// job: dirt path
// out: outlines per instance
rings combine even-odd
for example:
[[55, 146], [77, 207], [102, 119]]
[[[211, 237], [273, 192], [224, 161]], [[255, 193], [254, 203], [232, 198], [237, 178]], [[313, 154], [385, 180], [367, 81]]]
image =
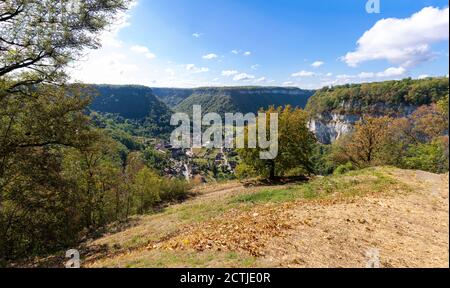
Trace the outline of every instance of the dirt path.
[[321, 205], [308, 205], [294, 208], [291, 212], [294, 216], [291, 223], [295, 223], [288, 236], [275, 239], [267, 249], [267, 256], [261, 262], [262, 266], [299, 267], [365, 267], [370, 259], [375, 260], [382, 267], [449, 267], [449, 225], [448, 176], [438, 175], [424, 172], [406, 171], [395, 171], [394, 176], [408, 184], [418, 188], [415, 193], [389, 197], [372, 197], [360, 199], [354, 203], [343, 203], [325, 206]]

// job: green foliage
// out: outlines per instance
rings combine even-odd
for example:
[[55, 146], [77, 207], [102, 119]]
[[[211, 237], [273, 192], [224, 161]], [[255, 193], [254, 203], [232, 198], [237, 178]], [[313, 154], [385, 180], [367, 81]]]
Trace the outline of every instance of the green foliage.
[[161, 199], [159, 194], [161, 182], [160, 178], [153, 172], [149, 168], [143, 167], [138, 173], [135, 178], [132, 188], [134, 192], [137, 199], [138, 205], [138, 213], [142, 214], [147, 212], [157, 204]]
[[255, 177], [258, 175], [256, 170], [255, 170], [253, 166], [245, 164], [246, 163], [241, 163], [236, 167], [235, 172], [235, 174], [237, 178], [241, 180], [250, 178]]
[[330, 145], [326, 145], [319, 143], [315, 143], [314, 146], [311, 157], [311, 162], [313, 166], [313, 168], [314, 174], [319, 175], [328, 175], [332, 174], [334, 169], [335, 169], [335, 163], [330, 159], [330, 155], [332, 150], [332, 146]]
[[436, 104], [420, 106], [416, 111], [407, 117], [400, 118], [380, 117], [376, 118], [366, 117], [355, 125], [355, 129], [352, 133], [341, 138], [333, 144], [330, 159], [337, 165], [350, 163], [359, 168], [381, 165], [390, 165], [402, 168], [417, 169], [439, 173], [448, 171], [448, 120], [445, 109]]
[[169, 107], [173, 108], [175, 107], [184, 100], [191, 96], [194, 92], [194, 89], [174, 88], [151, 88], [154, 94]]
[[352, 163], [348, 162], [348, 163], [341, 165], [340, 165], [334, 170], [334, 174], [337, 175], [341, 175], [345, 174], [350, 171], [356, 170], [356, 169]]
[[412, 145], [407, 149], [405, 158], [403, 159], [405, 167], [411, 169], [415, 169], [427, 171], [435, 173], [443, 173], [448, 171], [449, 167], [449, 162], [448, 157], [445, 157], [445, 143], [441, 140], [437, 139], [430, 143]]
[[449, 117], [449, 96], [447, 93], [447, 96], [442, 99], [438, 102], [438, 106], [441, 110], [445, 118], [448, 119]]
[[160, 196], [161, 200], [168, 202], [173, 201], [177, 201], [184, 200], [187, 196], [188, 192], [190, 188], [189, 184], [186, 181], [178, 179], [164, 179], [161, 184], [160, 189]]
[[269, 121], [271, 113], [278, 113], [279, 120], [278, 139], [278, 155], [275, 159], [267, 160], [260, 159], [260, 149], [252, 149], [250, 148], [238, 149], [238, 153], [245, 164], [254, 168], [260, 176], [265, 177], [272, 178], [283, 175], [290, 170], [297, 168], [301, 168], [309, 174], [313, 172], [311, 158], [313, 147], [315, 141], [314, 137], [307, 127], [308, 116], [305, 111], [288, 106], [284, 108], [280, 107], [276, 109], [272, 107], [267, 110], [267, 121]]
[[173, 129], [170, 123], [172, 112], [166, 105], [154, 96], [152, 89], [142, 86], [128, 86], [106, 85], [92, 85], [91, 87], [98, 95], [94, 99], [90, 107], [94, 111], [99, 112], [102, 116], [97, 115], [96, 119], [99, 126], [110, 127], [115, 130], [120, 129], [134, 136], [157, 137], [167, 137]]
[[410, 190], [407, 186], [393, 179], [386, 173], [379, 169], [367, 168], [361, 170], [348, 172], [346, 175], [338, 174], [317, 178], [303, 184], [291, 186], [284, 189], [269, 189], [260, 191], [255, 193], [240, 195], [233, 197], [230, 203], [239, 203], [243, 204], [252, 203], [278, 203], [289, 202], [301, 199], [309, 200], [320, 199], [335, 199], [353, 197], [358, 197], [366, 194], [375, 193], [386, 193], [394, 188], [406, 192]]
[[99, 47], [99, 36], [106, 26], [111, 23], [117, 13], [126, 9], [129, 1], [125, 0], [95, 1], [77, 1], [80, 5], [74, 10], [75, 1], [31, 0], [2, 0], [0, 7], [0, 23], [1, 27], [0, 48], [0, 77], [8, 77], [12, 80], [5, 89], [9, 91], [28, 90], [31, 85], [42, 83], [56, 83], [65, 79], [65, 69], [68, 63], [81, 57], [84, 50]]
[[260, 108], [267, 109], [271, 106], [283, 106], [290, 105], [294, 107], [304, 108], [309, 98], [313, 93], [313, 91], [307, 90], [302, 90], [297, 88], [255, 87], [218, 87], [216, 88], [202, 88], [194, 89], [191, 96], [187, 98], [176, 106], [174, 110], [191, 114], [193, 105], [201, 105], [203, 114], [214, 112], [223, 116], [226, 113], [247, 113], [251, 112], [256, 113]]
[[161, 173], [163, 172], [164, 168], [168, 168], [170, 164], [169, 157], [165, 154], [159, 152], [150, 147], [147, 147], [144, 152], [143, 155], [145, 161], [148, 166], [156, 170]]
[[236, 196], [231, 202], [234, 203], [263, 203], [272, 202], [279, 203], [283, 202], [292, 201], [300, 197], [295, 189], [291, 188], [292, 189], [274, 190], [266, 190], [252, 194], [248, 194]]
[[[313, 115], [317, 115], [328, 112], [349, 113], [360, 115], [366, 113], [370, 114], [379, 113], [386, 115], [390, 113], [396, 114], [401, 106], [413, 105], [418, 106], [435, 103], [448, 95], [449, 87], [449, 80], [446, 76], [445, 78], [430, 78], [419, 80], [406, 79], [399, 81], [388, 81], [376, 83], [356, 84], [351, 84], [340, 86], [330, 87], [326, 87], [316, 92], [309, 100], [306, 109]], [[378, 110], [381, 103], [383, 106], [382, 111]]]

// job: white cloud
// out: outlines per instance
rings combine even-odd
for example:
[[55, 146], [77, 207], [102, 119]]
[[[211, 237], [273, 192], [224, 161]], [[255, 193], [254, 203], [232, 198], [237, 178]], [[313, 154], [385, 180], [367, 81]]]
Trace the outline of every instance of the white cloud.
[[333, 73], [330, 72], [325, 75], [328, 77], [329, 77], [333, 76]]
[[358, 73], [358, 77], [362, 79], [372, 78], [375, 77], [375, 73], [371, 72], [363, 72], [359, 74]]
[[308, 71], [302, 70], [302, 71], [295, 73], [294, 73], [290, 76], [295, 77], [309, 77], [316, 76], [316, 73]]
[[239, 72], [235, 70], [225, 70], [223, 71], [222, 72], [222, 76], [228, 77], [238, 74]]
[[313, 66], [311, 67], [318, 68], [324, 65], [325, 63], [322, 61], [316, 61], [310, 65]]
[[242, 54], [245, 56], [250, 56], [252, 53], [249, 51], [247, 51]]
[[410, 67], [429, 60], [433, 58], [433, 53], [431, 50], [431, 44], [449, 39], [449, 8], [440, 9], [432, 7], [427, 7], [409, 17], [404, 19], [390, 18], [380, 20], [359, 39], [356, 51], [348, 53], [342, 58], [348, 65], [354, 67], [363, 62], [375, 60], [386, 60], [391, 63], [405, 67]]
[[248, 73], [240, 73], [242, 74], [238, 74], [234, 76], [233, 80], [236, 81], [247, 81], [255, 79], [255, 76], [247, 74]]
[[197, 32], [196, 32], [192, 34], [193, 37], [198, 39], [199, 38], [204, 34]]
[[212, 53], [202, 56], [203, 59], [210, 60], [218, 58], [218, 55], [214, 54], [215, 53]]
[[264, 82], [268, 81], [267, 80], [267, 78], [265, 77], [261, 77], [255, 80], [255, 81], [259, 83]]
[[419, 79], [425, 79], [431, 77], [427, 74], [421, 74], [423, 75], [419, 75], [418, 78]]
[[136, 53], [142, 54], [143, 55], [147, 58], [149, 59], [153, 59], [156, 58], [156, 55], [150, 51], [147, 47], [138, 45], [135, 45], [131, 47], [130, 50]]
[[209, 72], [210, 70], [209, 68], [205, 67], [198, 67], [194, 64], [187, 64], [185, 67], [187, 71], [197, 74], [198, 73], [202, 73]]
[[402, 67], [391, 67], [382, 72], [377, 73], [377, 76], [380, 77], [396, 77], [404, 75], [406, 73], [406, 69]]
[[230, 52], [236, 55], [240, 53], [239, 50], [233, 50]]
[[261, 66], [258, 64], [254, 64], [256, 65], [252, 65], [251, 68], [252, 70], [256, 70]]
[[292, 86], [294, 83], [290, 81], [285, 81], [287, 82], [283, 82], [282, 85], [285, 86]]

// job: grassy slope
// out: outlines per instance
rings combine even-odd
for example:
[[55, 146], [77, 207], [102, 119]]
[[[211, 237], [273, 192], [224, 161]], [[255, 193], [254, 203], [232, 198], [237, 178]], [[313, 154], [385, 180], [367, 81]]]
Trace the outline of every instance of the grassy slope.
[[[199, 191], [201, 196], [182, 204], [170, 207], [161, 213], [144, 217], [137, 220], [136, 226], [118, 233], [111, 234], [89, 244], [90, 249], [103, 251], [87, 259], [86, 266], [93, 267], [229, 267], [292, 266], [277, 259], [277, 248], [271, 247], [271, 243], [279, 242], [280, 247], [289, 247], [284, 241], [308, 228], [313, 229], [315, 218], [308, 212], [300, 221], [296, 216], [311, 210], [324, 209], [319, 215], [335, 210], [344, 215], [353, 209], [360, 209], [362, 214], [373, 209], [363, 207], [366, 199], [407, 199], [417, 191], [423, 181], [415, 182], [409, 180], [413, 173], [391, 168], [373, 168], [341, 175], [314, 179], [308, 183], [245, 188], [237, 183], [232, 183]], [[393, 256], [385, 265], [414, 266], [414, 262], [402, 262]], [[386, 227], [381, 227], [380, 231], [387, 234], [387, 226], [396, 224], [395, 219], [393, 224], [386, 220]], [[320, 266], [332, 260], [324, 258], [323, 262], [307, 265]], [[356, 225], [368, 224], [366, 220], [357, 219]], [[416, 208], [406, 200], [402, 201], [410, 205], [412, 209]], [[347, 257], [351, 259], [360, 257], [353, 255]], [[353, 267], [355, 262], [349, 262], [348, 266]], [[448, 227], [442, 231], [448, 235]], [[360, 227], [351, 233], [359, 233]], [[442, 265], [442, 259], [435, 265]], [[315, 227], [311, 235], [318, 231]], [[427, 202], [420, 198], [418, 202]], [[364, 230], [368, 238], [370, 233]], [[286, 253], [293, 254], [295, 250]], [[383, 218], [377, 222], [384, 222]], [[335, 232], [343, 228], [339, 227]]]
[[[85, 267], [364, 267], [367, 248], [376, 247], [382, 251], [382, 267], [448, 267], [448, 175], [439, 175], [418, 171], [410, 171], [384, 167], [367, 169], [334, 176], [316, 178], [306, 183], [297, 183], [274, 186], [250, 186], [246, 188], [239, 182], [230, 182], [213, 186], [206, 186], [195, 189], [197, 196], [186, 202], [168, 207], [161, 212], [132, 219], [127, 227], [111, 227], [110, 233], [96, 240], [90, 241], [80, 248]], [[61, 263], [65, 260], [61, 258], [55, 262]]]

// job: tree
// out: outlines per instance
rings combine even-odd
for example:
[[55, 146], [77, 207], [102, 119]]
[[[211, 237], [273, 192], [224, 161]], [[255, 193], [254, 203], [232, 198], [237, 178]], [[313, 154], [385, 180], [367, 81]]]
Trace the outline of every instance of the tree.
[[[117, 171], [113, 164], [102, 161], [96, 162], [88, 161], [89, 170], [84, 170], [82, 155], [94, 154], [95, 146], [102, 139], [91, 126], [85, 110], [90, 101], [88, 89], [79, 85], [65, 85], [65, 69], [70, 62], [79, 58], [85, 48], [99, 48], [98, 37], [118, 12], [126, 8], [128, 0], [64, 0], [60, 1], [42, 0], [2, 0], [0, 4], [0, 259], [9, 259], [36, 253], [47, 253], [77, 242], [84, 228], [107, 221], [106, 204], [105, 198], [115, 184], [113, 176]], [[64, 173], [81, 165], [81, 172], [90, 171], [91, 175]], [[84, 188], [88, 189], [91, 196], [86, 197]], [[84, 215], [79, 213], [80, 209], [84, 211]]]
[[128, 0], [63, 0], [59, 1], [47, 0], [5, 0], [0, 3], [0, 79], [7, 76], [11, 81], [6, 90], [12, 92], [19, 88], [28, 88], [32, 85], [43, 82], [58, 83], [64, 76], [64, 68], [72, 61], [76, 60], [80, 57], [83, 50], [87, 48], [91, 49], [100, 47], [99, 35], [114, 19], [118, 12], [127, 8]]
[[334, 145], [333, 150], [333, 160], [339, 164], [345, 164], [349, 161], [360, 168], [367, 167], [379, 164], [384, 145], [388, 139], [388, 131], [393, 119], [389, 117], [381, 117], [377, 118], [367, 116], [355, 124], [354, 131], [349, 135], [337, 141]]
[[146, 212], [161, 200], [159, 193], [161, 182], [158, 176], [147, 167], [144, 167], [137, 173], [135, 181], [133, 185], [133, 189], [137, 198], [138, 206], [138, 213], [142, 214]]
[[[308, 114], [300, 108], [295, 109], [290, 106], [276, 108], [272, 107], [265, 111], [267, 121], [269, 121], [271, 113], [277, 113], [279, 118], [278, 136], [278, 156], [274, 159], [265, 160], [260, 158], [261, 148], [254, 149], [250, 148], [238, 149], [239, 154], [245, 164], [254, 168], [260, 175], [272, 179], [277, 176], [281, 176], [290, 170], [296, 168], [302, 168], [307, 173], [313, 173], [312, 163], [310, 159], [315, 141], [313, 134], [307, 129]], [[266, 125], [268, 130], [271, 125]], [[248, 135], [248, 126], [246, 133]]]

